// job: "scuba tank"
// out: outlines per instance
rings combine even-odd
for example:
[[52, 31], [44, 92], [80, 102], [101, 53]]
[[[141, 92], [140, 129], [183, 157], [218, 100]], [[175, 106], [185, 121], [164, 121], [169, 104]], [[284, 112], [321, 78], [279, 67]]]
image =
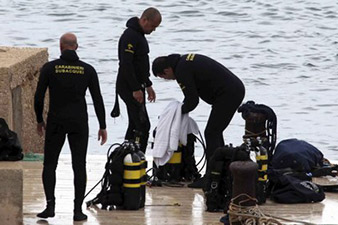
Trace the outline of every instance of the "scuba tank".
[[256, 193], [256, 197], [258, 201], [258, 205], [266, 202], [267, 190], [267, 185], [268, 177], [267, 173], [268, 167], [268, 156], [266, 148], [262, 145], [261, 140], [257, 136], [259, 146], [258, 144], [256, 151], [256, 162], [258, 165], [258, 180]]
[[271, 161], [273, 153], [275, 148], [277, 136], [277, 119], [276, 115], [273, 110], [269, 107], [265, 105], [261, 104], [257, 104], [253, 101], [249, 101], [243, 104], [238, 108], [238, 112], [242, 113], [242, 117], [245, 121], [245, 133], [243, 137], [243, 140], [251, 139], [253, 147], [254, 146], [258, 145], [257, 141], [257, 137], [260, 137], [261, 141], [261, 145], [264, 146], [267, 151], [269, 163]]
[[[87, 206], [98, 204], [102, 205], [102, 209], [110, 210], [115, 209], [119, 209], [136, 210], [144, 206], [145, 192], [145, 186], [142, 187], [142, 179], [141, 174], [144, 177], [146, 166], [145, 158], [143, 152], [141, 152], [135, 142], [126, 140], [122, 144], [114, 143], [109, 149], [107, 155], [107, 162], [105, 166], [105, 172], [101, 180], [84, 196], [86, 197], [97, 185], [101, 183], [102, 190], [100, 192], [93, 200], [86, 202]], [[112, 147], [118, 145], [111, 153], [110, 151]]]
[[[162, 186], [162, 182], [178, 182], [182, 180], [182, 172], [183, 174], [182, 167], [183, 169], [182, 158], [183, 150], [185, 147], [179, 141], [178, 145], [177, 150], [174, 151], [173, 154], [169, 160], [165, 165], [159, 166], [154, 163], [153, 164], [153, 172], [154, 180], [152, 181], [152, 185], [158, 186]], [[153, 137], [155, 141], [156, 132], [157, 128], [156, 127], [153, 131]]]
[[256, 191], [256, 197], [259, 205], [266, 202], [267, 192], [267, 187], [268, 177], [267, 173], [268, 165], [268, 154], [266, 148], [262, 145], [262, 141], [259, 136], [256, 139], [250, 138], [245, 139], [244, 142], [246, 146], [248, 152], [254, 152], [255, 154], [256, 162], [258, 166], [257, 174]]
[[243, 136], [243, 140], [247, 147], [248, 151], [254, 151], [256, 156], [256, 161], [258, 165], [258, 177], [256, 191], [256, 197], [258, 201], [258, 205], [266, 202], [266, 198], [268, 194], [267, 188], [268, 184], [268, 176], [267, 174], [268, 166], [271, 162], [273, 155], [276, 143], [277, 135], [277, 119], [276, 115], [273, 110], [269, 107], [265, 105], [261, 104], [257, 104], [253, 101], [249, 101], [242, 105], [238, 108], [238, 112], [242, 113], [242, 117], [245, 121], [245, 133]]
[[146, 185], [147, 181], [146, 171], [147, 167], [147, 162], [145, 156], [145, 154], [141, 151], [139, 150], [135, 152], [139, 155], [140, 159], [140, 176], [141, 180], [140, 191], [140, 208], [143, 208], [145, 204]]
[[132, 147], [132, 151], [124, 157], [123, 163], [124, 165], [123, 177], [124, 199], [123, 205], [124, 209], [133, 210], [138, 210], [141, 204], [141, 197], [140, 199], [141, 193], [141, 161], [140, 157], [135, 151], [135, 146], [131, 143], [129, 142], [128, 144], [131, 149]]
[[145, 155], [140, 149], [140, 134], [137, 132], [134, 133], [138, 134], [135, 139], [135, 153], [139, 156], [140, 160], [140, 180], [141, 178], [140, 185], [140, 208], [143, 208], [145, 204], [145, 197], [146, 189], [147, 177], [146, 175], [147, 163]]
[[170, 181], [179, 181], [181, 180], [181, 176], [182, 158], [182, 150], [183, 146], [180, 142], [176, 151], [175, 151], [170, 159], [167, 163], [164, 169], [167, 170], [169, 177], [168, 177]]

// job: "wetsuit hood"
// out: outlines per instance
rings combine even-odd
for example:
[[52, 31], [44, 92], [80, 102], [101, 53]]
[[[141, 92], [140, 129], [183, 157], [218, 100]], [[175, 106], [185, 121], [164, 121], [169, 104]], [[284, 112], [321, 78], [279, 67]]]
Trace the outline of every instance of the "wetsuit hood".
[[66, 50], [62, 51], [60, 58], [64, 60], [69, 62], [69, 61], [73, 62], [74, 61], [78, 61], [79, 59], [79, 58], [75, 50]]
[[139, 23], [139, 18], [137, 17], [133, 17], [129, 19], [126, 24], [127, 27], [139, 32], [143, 34], [144, 34], [144, 32], [142, 28]]
[[180, 54], [170, 54], [172, 55], [168, 55], [168, 61], [170, 66], [173, 70], [173, 71], [175, 75], [177, 65], [179, 60], [180, 60], [181, 56]]

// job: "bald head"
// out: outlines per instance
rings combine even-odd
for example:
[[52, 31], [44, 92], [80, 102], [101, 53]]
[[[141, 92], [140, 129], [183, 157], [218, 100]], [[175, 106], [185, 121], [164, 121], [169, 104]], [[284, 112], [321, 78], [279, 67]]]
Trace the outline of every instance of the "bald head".
[[77, 38], [75, 34], [71, 33], [66, 33], [62, 35], [60, 39], [60, 48], [61, 52], [65, 50], [76, 50], [78, 46], [77, 42]]
[[141, 18], [145, 18], [149, 20], [160, 20], [161, 22], [161, 16], [160, 12], [155, 8], [151, 7], [149, 8], [148, 8], [142, 13]]
[[139, 21], [140, 24], [145, 34], [149, 34], [154, 31], [158, 27], [161, 22], [162, 18], [160, 12], [155, 8], [151, 7], [149, 8], [148, 8], [143, 12]]

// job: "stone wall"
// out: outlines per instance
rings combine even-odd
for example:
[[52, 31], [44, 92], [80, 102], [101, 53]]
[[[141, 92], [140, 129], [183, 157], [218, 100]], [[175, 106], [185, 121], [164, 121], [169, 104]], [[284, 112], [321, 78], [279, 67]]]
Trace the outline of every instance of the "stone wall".
[[[0, 116], [6, 120], [11, 130], [17, 133], [22, 146], [25, 153], [29, 152], [38, 153], [43, 153], [43, 138], [37, 135], [36, 128], [36, 122], [34, 108], [34, 96], [39, 75], [40, 68], [48, 61], [48, 53], [46, 48], [30, 48], [2, 47], [0, 45]], [[46, 96], [45, 101], [48, 106], [48, 97]]]
[[23, 225], [23, 171], [21, 162], [0, 162], [0, 184], [1, 182], [0, 191], [0, 225]]

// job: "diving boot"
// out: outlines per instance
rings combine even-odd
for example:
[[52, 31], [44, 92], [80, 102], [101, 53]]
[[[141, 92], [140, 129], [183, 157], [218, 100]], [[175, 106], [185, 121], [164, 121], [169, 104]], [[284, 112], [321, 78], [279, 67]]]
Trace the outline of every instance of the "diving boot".
[[202, 189], [206, 186], [206, 182], [207, 182], [206, 176], [203, 176], [203, 177], [196, 179], [193, 183], [186, 185], [190, 188], [195, 188]]
[[37, 217], [43, 218], [54, 217], [55, 215], [55, 200], [48, 200], [47, 203], [46, 209], [40, 213], [37, 214]]
[[74, 211], [73, 220], [76, 221], [82, 221], [87, 220], [87, 215], [85, 215], [82, 211], [82, 201], [74, 201], [74, 209], [73, 213]]
[[75, 211], [74, 209], [74, 213], [73, 220], [76, 221], [82, 221], [87, 220], [87, 215], [86, 215], [81, 211], [83, 210], [77, 210]]

